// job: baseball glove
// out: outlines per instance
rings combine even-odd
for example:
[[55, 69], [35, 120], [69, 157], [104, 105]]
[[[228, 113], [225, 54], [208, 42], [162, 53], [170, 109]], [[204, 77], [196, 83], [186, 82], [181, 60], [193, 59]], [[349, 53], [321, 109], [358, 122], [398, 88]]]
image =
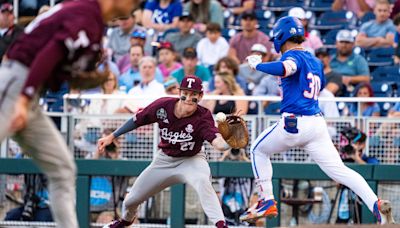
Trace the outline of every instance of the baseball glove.
[[248, 130], [245, 122], [242, 117], [234, 115], [231, 115], [226, 117], [227, 118], [223, 121], [218, 121], [218, 128], [220, 133], [227, 143], [233, 148], [244, 148], [248, 145], [249, 137]]
[[105, 62], [103, 69], [95, 69], [90, 71], [76, 70], [72, 71], [70, 79], [68, 80], [71, 88], [75, 89], [84, 90], [95, 88], [101, 85], [105, 82], [106, 82], [109, 76], [110, 72], [107, 64]]

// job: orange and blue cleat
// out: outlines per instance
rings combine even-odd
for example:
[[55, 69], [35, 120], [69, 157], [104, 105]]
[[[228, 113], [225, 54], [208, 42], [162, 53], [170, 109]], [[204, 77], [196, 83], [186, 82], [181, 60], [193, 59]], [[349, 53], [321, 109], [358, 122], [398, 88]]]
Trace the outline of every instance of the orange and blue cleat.
[[243, 221], [253, 222], [260, 218], [266, 217], [269, 218], [275, 217], [278, 215], [278, 211], [276, 206], [277, 204], [275, 200], [271, 199], [269, 200], [261, 199], [244, 213], [240, 216], [240, 220]]

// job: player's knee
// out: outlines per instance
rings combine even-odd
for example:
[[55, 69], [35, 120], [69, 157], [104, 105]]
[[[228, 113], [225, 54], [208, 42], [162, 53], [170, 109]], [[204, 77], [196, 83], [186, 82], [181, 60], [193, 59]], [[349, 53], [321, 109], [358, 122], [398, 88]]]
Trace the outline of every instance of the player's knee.
[[122, 204], [122, 206], [125, 211], [129, 211], [131, 213], [136, 213], [137, 209], [142, 202], [137, 198], [135, 197], [131, 197], [129, 198], [125, 198], [125, 199]]
[[195, 189], [200, 188], [204, 188], [208, 186], [209, 184], [210, 186], [211, 181], [209, 176], [205, 175], [198, 175], [192, 182], [191, 184]]

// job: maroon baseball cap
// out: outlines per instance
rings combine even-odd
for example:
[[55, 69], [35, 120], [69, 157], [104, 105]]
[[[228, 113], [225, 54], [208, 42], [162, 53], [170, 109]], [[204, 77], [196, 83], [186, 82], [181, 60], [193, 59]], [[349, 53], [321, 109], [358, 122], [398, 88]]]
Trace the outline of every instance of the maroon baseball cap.
[[158, 45], [158, 50], [164, 49], [168, 49], [172, 51], [173, 52], [175, 51], [172, 43], [168, 42], [160, 42], [159, 47]]
[[182, 90], [188, 90], [197, 92], [202, 93], [203, 91], [202, 80], [196, 76], [192, 75], [188, 75], [183, 78], [179, 89]]

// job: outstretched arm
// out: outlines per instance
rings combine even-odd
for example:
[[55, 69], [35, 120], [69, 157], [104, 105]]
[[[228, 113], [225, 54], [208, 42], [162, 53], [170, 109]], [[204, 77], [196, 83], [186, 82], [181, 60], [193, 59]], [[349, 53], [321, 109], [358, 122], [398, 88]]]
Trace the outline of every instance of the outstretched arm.
[[111, 144], [112, 141], [116, 138], [122, 135], [135, 129], [136, 127], [136, 125], [133, 119], [133, 118], [128, 119], [125, 123], [112, 133], [109, 135], [98, 140], [98, 148], [99, 152], [102, 152], [107, 145]]
[[223, 138], [221, 135], [221, 134], [218, 133], [216, 138], [212, 141], [211, 145], [216, 149], [220, 151], [225, 151], [231, 149], [231, 148]]
[[251, 55], [246, 58], [247, 61], [251, 68], [252, 68], [265, 73], [276, 76], [286, 77], [294, 74], [297, 70], [297, 66], [296, 62], [290, 59], [284, 60], [285, 61], [280, 61], [268, 62], [262, 63], [261, 57], [257, 55]]

